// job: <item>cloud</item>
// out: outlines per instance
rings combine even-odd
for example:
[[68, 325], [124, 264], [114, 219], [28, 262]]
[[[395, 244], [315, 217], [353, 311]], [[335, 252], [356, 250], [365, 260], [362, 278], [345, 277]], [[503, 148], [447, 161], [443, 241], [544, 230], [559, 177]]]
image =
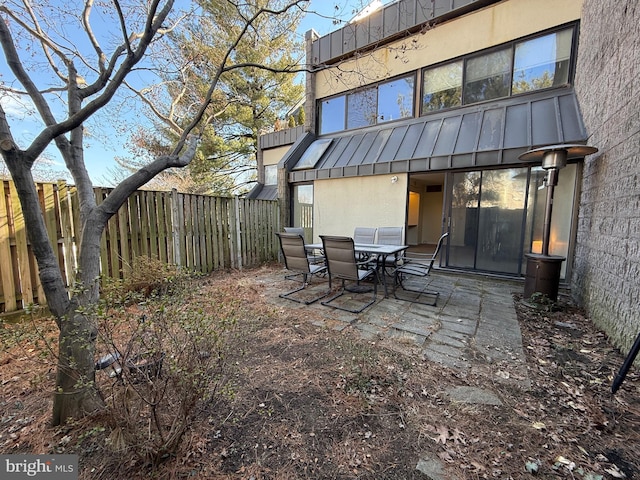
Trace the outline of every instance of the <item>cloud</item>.
[[11, 93], [3, 92], [0, 98], [0, 104], [7, 115], [11, 117], [15, 117], [22, 120], [33, 115], [35, 111], [34, 105], [28, 97], [20, 96]]

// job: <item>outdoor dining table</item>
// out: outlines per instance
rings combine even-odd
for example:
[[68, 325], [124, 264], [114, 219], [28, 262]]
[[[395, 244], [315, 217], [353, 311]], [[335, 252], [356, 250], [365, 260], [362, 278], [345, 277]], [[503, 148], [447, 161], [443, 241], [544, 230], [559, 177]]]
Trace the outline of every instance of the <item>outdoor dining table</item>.
[[[377, 268], [381, 270], [380, 274], [381, 282], [383, 285], [385, 294], [385, 298], [388, 297], [388, 293], [385, 270], [386, 261], [389, 256], [397, 257], [397, 256], [410, 247], [406, 245], [368, 244], [356, 243], [354, 245], [354, 249], [356, 253], [376, 256]], [[323, 250], [323, 243], [313, 243], [311, 244], [305, 244], [305, 250]]]

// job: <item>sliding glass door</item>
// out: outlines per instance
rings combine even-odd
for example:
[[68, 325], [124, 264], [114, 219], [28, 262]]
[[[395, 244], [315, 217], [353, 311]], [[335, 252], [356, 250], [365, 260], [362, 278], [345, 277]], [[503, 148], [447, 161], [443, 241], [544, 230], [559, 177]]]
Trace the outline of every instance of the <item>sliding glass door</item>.
[[[447, 199], [449, 238], [446, 266], [473, 270], [509, 274], [524, 274], [524, 254], [534, 251], [541, 245], [542, 220], [544, 216], [546, 189], [542, 181], [545, 173], [538, 167], [521, 167], [508, 169], [449, 173], [448, 178], [449, 185]], [[567, 256], [572, 223], [576, 172], [576, 165], [570, 165], [561, 171], [559, 184], [556, 189], [553, 216], [551, 254]]]

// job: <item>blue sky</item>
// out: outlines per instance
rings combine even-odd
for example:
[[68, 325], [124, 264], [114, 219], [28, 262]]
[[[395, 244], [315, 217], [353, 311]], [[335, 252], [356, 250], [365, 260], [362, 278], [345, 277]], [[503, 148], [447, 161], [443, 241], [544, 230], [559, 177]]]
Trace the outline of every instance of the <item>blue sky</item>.
[[[130, 124], [119, 132], [107, 122], [99, 122], [97, 117], [86, 124], [85, 160], [86, 165], [95, 186], [107, 186], [108, 169], [115, 167], [114, 156], [128, 156], [126, 148], [128, 137], [123, 131], [131, 130], [135, 125], [135, 121], [129, 120]], [[302, 21], [298, 30], [301, 39], [304, 39], [305, 32], [312, 28], [322, 36], [340, 27], [333, 19], [339, 19], [344, 22], [348, 21], [368, 4], [369, 0], [350, 0], [346, 2], [340, 2], [328, 0], [312, 0], [309, 10], [317, 13], [309, 13]], [[3, 105], [9, 117], [15, 137], [23, 147], [27, 145], [35, 133], [42, 130], [42, 123], [25, 114], [26, 107], [4, 97]], [[64, 164], [55, 148], [51, 146], [47, 151], [48, 158], [53, 162], [53, 169], [64, 171]], [[0, 80], [7, 69], [5, 62], [0, 62]], [[390, 0], [382, 0], [382, 4], [388, 4]], [[19, 124], [14, 122], [16, 118], [20, 119]]]

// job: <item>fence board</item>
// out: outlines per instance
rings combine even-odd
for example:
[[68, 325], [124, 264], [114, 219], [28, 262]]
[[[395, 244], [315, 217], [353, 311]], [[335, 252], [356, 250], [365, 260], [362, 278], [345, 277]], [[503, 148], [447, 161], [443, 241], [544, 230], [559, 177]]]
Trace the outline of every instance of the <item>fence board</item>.
[[120, 274], [122, 278], [129, 277], [132, 266], [133, 266], [130, 251], [130, 244], [129, 233], [130, 229], [129, 212], [130, 203], [129, 205], [129, 198], [118, 211], [117, 216], [119, 245], [119, 257], [122, 265]]
[[149, 239], [149, 254], [151, 258], [159, 258], [158, 245], [158, 240], [157, 236], [158, 232], [157, 227], [158, 221], [157, 216], [155, 196], [153, 192], [146, 192], [147, 207], [149, 218], [149, 233], [148, 231]]
[[[100, 262], [102, 275], [120, 278], [127, 276], [136, 256], [142, 255], [157, 258], [163, 262], [206, 273], [220, 269], [245, 267], [277, 259], [278, 245], [273, 240], [279, 228], [278, 202], [236, 198], [181, 194], [176, 191], [166, 192], [139, 191], [134, 193], [109, 221], [101, 240]], [[24, 221], [13, 181], [3, 181], [0, 195], [0, 311], [13, 311], [34, 302], [44, 304], [45, 300], [39, 280], [37, 265], [27, 238]], [[72, 286], [77, 268], [76, 252], [80, 242], [79, 203], [77, 189], [61, 181], [56, 184], [42, 183], [36, 184], [46, 226], [65, 281]], [[101, 204], [112, 189], [98, 187], [94, 189], [96, 204]]]
[[77, 262], [74, 247], [75, 227], [73, 220], [72, 193], [75, 192], [75, 187], [70, 187], [64, 182], [58, 182], [58, 186], [60, 209], [60, 218], [62, 238], [62, 246], [63, 250], [62, 254], [66, 275], [68, 285], [73, 285], [76, 277], [76, 270], [75, 266]]
[[5, 192], [6, 187], [3, 181], [0, 196], [0, 279], [2, 282], [1, 292], [5, 307], [5, 311], [12, 311], [16, 310], [17, 303], [16, 296], [16, 283], [14, 277], [14, 272], [12, 266], [12, 260], [9, 221], [9, 212], [7, 206], [7, 200]]
[[17, 258], [14, 260], [18, 263], [19, 279], [19, 283], [15, 286], [20, 290], [21, 296], [21, 307], [23, 308], [34, 302], [34, 274], [31, 267], [29, 246], [28, 245], [24, 217], [20, 205], [17, 191], [13, 182], [5, 182], [9, 184], [11, 204], [11, 214], [6, 215], [13, 218], [13, 229], [14, 239], [16, 247], [14, 252]]

